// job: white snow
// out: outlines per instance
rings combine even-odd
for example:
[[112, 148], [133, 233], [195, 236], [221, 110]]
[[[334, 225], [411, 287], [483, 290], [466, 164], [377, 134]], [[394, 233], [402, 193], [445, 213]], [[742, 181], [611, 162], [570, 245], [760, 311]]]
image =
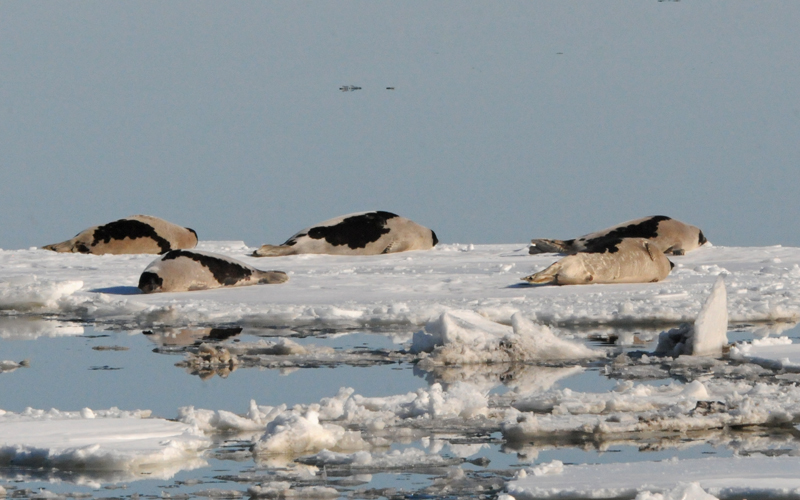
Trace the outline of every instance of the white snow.
[[[688, 491], [692, 496], [686, 498], [709, 498], [700, 494], [697, 487], [688, 486], [693, 482], [713, 497], [741, 495], [797, 496], [800, 492], [800, 478], [797, 474], [800, 458], [794, 457], [757, 457], [717, 458], [605, 464], [564, 465], [560, 463], [545, 464], [529, 470], [524, 476], [507, 484], [507, 492], [518, 500], [538, 498], [605, 498], [632, 497], [643, 492], [666, 494], [663, 498], [675, 498], [673, 491]], [[659, 497], [644, 496], [636, 498], [651, 499]]]
[[664, 282], [647, 284], [597, 285], [582, 287], [529, 287], [519, 278], [551, 263], [553, 255], [527, 255], [527, 245], [438, 245], [434, 250], [359, 257], [308, 255], [267, 258], [248, 257], [252, 250], [240, 242], [202, 242], [197, 249], [225, 254], [262, 269], [280, 269], [290, 274], [289, 283], [181, 293], [140, 294], [136, 287], [141, 272], [154, 258], [149, 255], [106, 255], [60, 254], [38, 249], [0, 251], [0, 310], [46, 313], [99, 321], [121, 321], [141, 325], [171, 325], [235, 323], [264, 326], [316, 324], [324, 321], [327, 325], [406, 324], [422, 326], [451, 310], [472, 310], [488, 319], [508, 325], [515, 312], [539, 324], [589, 325], [594, 324], [622, 325], [647, 322], [666, 324], [694, 322], [716, 276], [723, 272], [728, 290], [728, 310], [730, 322], [795, 321], [800, 318], [800, 249], [780, 247], [703, 247], [684, 256], [672, 257], [677, 266]]

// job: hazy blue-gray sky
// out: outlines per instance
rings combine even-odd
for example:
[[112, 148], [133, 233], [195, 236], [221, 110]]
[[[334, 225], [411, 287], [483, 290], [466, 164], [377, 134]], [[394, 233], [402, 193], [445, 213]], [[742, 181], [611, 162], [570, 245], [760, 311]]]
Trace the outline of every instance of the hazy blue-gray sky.
[[[196, 229], [202, 239], [236, 239], [255, 245], [281, 242], [298, 229], [340, 214], [369, 209], [393, 210], [435, 230], [443, 242], [522, 243], [533, 237], [571, 237], [643, 215], [665, 214], [696, 224], [718, 245], [800, 245], [800, 2], [709, 1], [393, 2], [360, 1], [270, 2], [159, 1], [0, 2], [0, 248], [37, 246], [67, 239], [86, 227], [137, 213], [152, 214]], [[363, 90], [340, 92], [341, 85], [360, 85]]]

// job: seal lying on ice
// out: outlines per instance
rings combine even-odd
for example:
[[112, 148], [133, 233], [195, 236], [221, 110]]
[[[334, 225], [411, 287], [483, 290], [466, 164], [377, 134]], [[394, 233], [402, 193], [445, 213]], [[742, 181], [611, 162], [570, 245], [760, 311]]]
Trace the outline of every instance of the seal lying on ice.
[[439, 242], [433, 231], [410, 220], [389, 212], [381, 211], [372, 211], [345, 215], [334, 218], [298, 232], [281, 245], [263, 245], [251, 255], [260, 257], [304, 254], [371, 255], [431, 249]]
[[636, 283], [657, 282], [667, 277], [673, 266], [672, 262], [649, 240], [641, 238], [623, 238], [617, 239], [596, 240], [596, 245], [576, 254], [566, 256], [542, 271], [521, 279], [534, 284], [543, 284], [550, 283], [560, 285], [602, 283]]
[[615, 226], [570, 240], [533, 239], [528, 253], [533, 254], [550, 252], [572, 254], [584, 251], [595, 244], [596, 240], [609, 237], [618, 238], [646, 238], [665, 254], [682, 255], [686, 252], [691, 251], [705, 244], [707, 240], [700, 229], [696, 227], [665, 216], [650, 216], [625, 222]]
[[63, 242], [42, 247], [43, 249], [64, 252], [83, 253], [100, 255], [105, 254], [160, 254], [176, 249], [187, 249], [195, 247], [198, 240], [197, 233], [189, 228], [185, 228], [156, 217], [145, 215], [136, 215], [84, 230], [73, 238]]
[[282, 283], [288, 280], [286, 273], [279, 271], [262, 271], [226, 256], [208, 252], [179, 250], [172, 250], [150, 263], [140, 277], [138, 288], [144, 293], [191, 291], [226, 287]]

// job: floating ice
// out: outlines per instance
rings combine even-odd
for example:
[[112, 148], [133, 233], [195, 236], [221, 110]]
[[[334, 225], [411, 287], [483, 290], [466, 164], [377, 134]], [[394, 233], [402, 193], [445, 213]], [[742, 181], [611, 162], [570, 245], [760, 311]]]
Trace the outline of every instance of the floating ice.
[[328, 449], [345, 450], [363, 450], [371, 447], [360, 432], [346, 429], [355, 425], [363, 426], [368, 433], [382, 431], [391, 427], [402, 427], [404, 420], [416, 424], [422, 421], [443, 421], [455, 419], [467, 420], [485, 417], [489, 411], [487, 395], [468, 384], [455, 382], [445, 391], [440, 384], [408, 394], [385, 397], [365, 397], [355, 394], [352, 389], [342, 388], [336, 396], [322, 399], [318, 404], [298, 405], [288, 410], [285, 406], [273, 407], [259, 406], [253, 401], [246, 415], [236, 415], [223, 410], [213, 411], [188, 407], [179, 410], [179, 421], [209, 432], [250, 432], [264, 430], [254, 447], [254, 453], [261, 455], [296, 455]]
[[791, 339], [786, 337], [756, 339], [750, 342], [736, 344], [730, 351], [729, 356], [733, 359], [743, 360], [758, 364], [767, 368], [778, 370], [784, 370], [794, 372], [800, 372], [800, 344], [793, 344]]
[[562, 498], [566, 497], [607, 498], [632, 497], [641, 494], [640, 500], [647, 500], [679, 498], [706, 499], [725, 496], [793, 496], [800, 493], [800, 479], [796, 472], [800, 464], [800, 459], [796, 457], [772, 457], [757, 456], [744, 458], [717, 458], [587, 465], [551, 466], [547, 473], [536, 473], [537, 469], [544, 470], [542, 466], [509, 483], [507, 487], [508, 493], [518, 500], [538, 498]]
[[592, 358], [605, 356], [604, 352], [592, 349], [582, 344], [561, 339], [555, 336], [548, 327], [530, 322], [517, 313], [512, 316], [512, 328], [489, 320], [471, 311], [450, 311], [444, 313], [436, 320], [428, 323], [424, 330], [414, 334], [411, 348], [411, 352], [431, 352], [431, 356], [421, 363], [421, 367], [426, 369], [429, 365], [459, 365], [483, 363], [532, 362], [538, 361]]
[[697, 380], [685, 385], [653, 386], [624, 381], [611, 393], [581, 393], [567, 389], [552, 391], [519, 399], [514, 405], [518, 412], [508, 412], [501, 426], [504, 437], [512, 441], [523, 441], [537, 437], [576, 434], [585, 434], [595, 436], [658, 432], [680, 432], [748, 425], [784, 425], [800, 417], [800, 388], [793, 385], [749, 384], [742, 381], [713, 379], [702, 382]]
[[63, 471], [76, 471], [93, 476], [132, 479], [142, 474], [165, 479], [181, 469], [191, 469], [205, 464], [199, 454], [212, 443], [195, 428], [189, 425], [162, 419], [146, 418], [149, 412], [127, 412], [116, 409], [96, 410], [85, 409], [79, 412], [46, 411], [29, 409], [22, 413], [0, 412], [0, 466], [16, 466], [36, 468], [54, 468]]

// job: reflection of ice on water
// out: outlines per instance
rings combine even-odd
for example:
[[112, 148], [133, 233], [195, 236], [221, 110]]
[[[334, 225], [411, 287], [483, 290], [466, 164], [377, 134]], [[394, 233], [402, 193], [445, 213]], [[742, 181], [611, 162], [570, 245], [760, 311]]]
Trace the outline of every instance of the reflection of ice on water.
[[79, 323], [51, 320], [46, 320], [35, 316], [17, 317], [0, 317], [0, 339], [5, 340], [35, 340], [40, 337], [53, 337], [83, 335], [84, 331], [83, 325]]

